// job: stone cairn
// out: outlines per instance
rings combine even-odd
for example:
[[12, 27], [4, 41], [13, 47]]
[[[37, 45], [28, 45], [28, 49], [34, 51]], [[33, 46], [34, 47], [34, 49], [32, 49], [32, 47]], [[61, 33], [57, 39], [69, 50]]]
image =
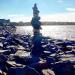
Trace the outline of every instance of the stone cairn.
[[40, 18], [39, 15], [39, 11], [37, 7], [37, 4], [34, 4], [33, 11], [33, 17], [31, 22], [33, 29], [34, 35], [39, 34], [40, 34], [41, 24], [40, 20], [39, 22]]
[[32, 41], [33, 43], [32, 54], [37, 55], [39, 55], [41, 52], [41, 46], [42, 34], [40, 33], [41, 27], [41, 22], [39, 21], [40, 19], [39, 15], [39, 11], [37, 7], [37, 4], [35, 2], [33, 9], [33, 17], [31, 21], [31, 22], [33, 29], [33, 37]]

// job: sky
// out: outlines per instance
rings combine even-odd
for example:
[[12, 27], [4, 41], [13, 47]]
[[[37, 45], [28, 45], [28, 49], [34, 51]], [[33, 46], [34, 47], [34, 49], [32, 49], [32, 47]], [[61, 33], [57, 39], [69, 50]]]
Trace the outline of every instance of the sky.
[[21, 21], [26, 22], [30, 22], [32, 18], [33, 14], [32, 12], [33, 12], [32, 8], [35, 2], [36, 3], [37, 3], [38, 8], [40, 12], [41, 20], [42, 21], [69, 21], [74, 22], [75, 20], [75, 0], [0, 0], [0, 18], [10, 19], [11, 21], [16, 22], [20, 22]]

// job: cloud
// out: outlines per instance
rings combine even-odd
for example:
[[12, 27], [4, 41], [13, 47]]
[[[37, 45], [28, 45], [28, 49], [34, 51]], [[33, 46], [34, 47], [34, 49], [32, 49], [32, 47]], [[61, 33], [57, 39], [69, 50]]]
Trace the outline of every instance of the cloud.
[[58, 3], [63, 3], [65, 1], [61, 0], [57, 0]]
[[[75, 22], [75, 12], [70, 12], [66, 13], [62, 13], [54, 14], [50, 14], [44, 15], [40, 14], [41, 18], [41, 21], [47, 21], [47, 22], [51, 21], [64, 22]], [[22, 15], [16, 14], [18, 15], [8, 15], [8, 19], [9, 19], [13, 22], [20, 22], [21, 21], [26, 22], [30, 22], [32, 18], [32, 16], [28, 16]]]
[[75, 8], [66, 8], [66, 10], [71, 12], [75, 12]]
[[51, 21], [64, 22], [75, 22], [75, 13], [71, 12], [72, 13], [60, 13], [56, 14], [44, 15], [41, 16], [41, 21], [49, 21], [47, 22]]
[[30, 22], [32, 17], [31, 16], [27, 16], [20, 14], [11, 14], [13, 15], [8, 15], [8, 18], [13, 22], [22, 22], [20, 21], [25, 22]]

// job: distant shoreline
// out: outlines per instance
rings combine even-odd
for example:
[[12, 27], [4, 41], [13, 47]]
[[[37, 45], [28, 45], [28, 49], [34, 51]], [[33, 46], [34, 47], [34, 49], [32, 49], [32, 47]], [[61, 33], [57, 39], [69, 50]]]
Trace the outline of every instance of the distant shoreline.
[[[41, 25], [45, 26], [48, 25], [46, 26], [53, 25], [53, 26], [56, 25], [61, 25], [59, 26], [66, 25], [75, 25], [75, 22], [41, 22]], [[31, 23], [29, 22], [24, 22], [26, 23], [22, 22], [17, 22], [19, 23], [15, 22], [12, 22], [13, 25], [18, 26], [31, 26]]]

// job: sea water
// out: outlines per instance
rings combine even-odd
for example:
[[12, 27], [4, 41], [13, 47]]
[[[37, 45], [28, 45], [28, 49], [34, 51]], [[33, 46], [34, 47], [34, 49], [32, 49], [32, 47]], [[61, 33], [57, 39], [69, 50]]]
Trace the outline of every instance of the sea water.
[[[58, 39], [62, 39], [75, 40], [75, 25], [43, 25], [42, 28], [41, 32], [43, 36], [48, 36], [52, 38]], [[26, 35], [27, 34], [31, 34], [32, 36], [33, 32], [33, 29], [31, 25], [29, 26], [17, 26], [16, 33], [19, 34], [25, 34]]]

